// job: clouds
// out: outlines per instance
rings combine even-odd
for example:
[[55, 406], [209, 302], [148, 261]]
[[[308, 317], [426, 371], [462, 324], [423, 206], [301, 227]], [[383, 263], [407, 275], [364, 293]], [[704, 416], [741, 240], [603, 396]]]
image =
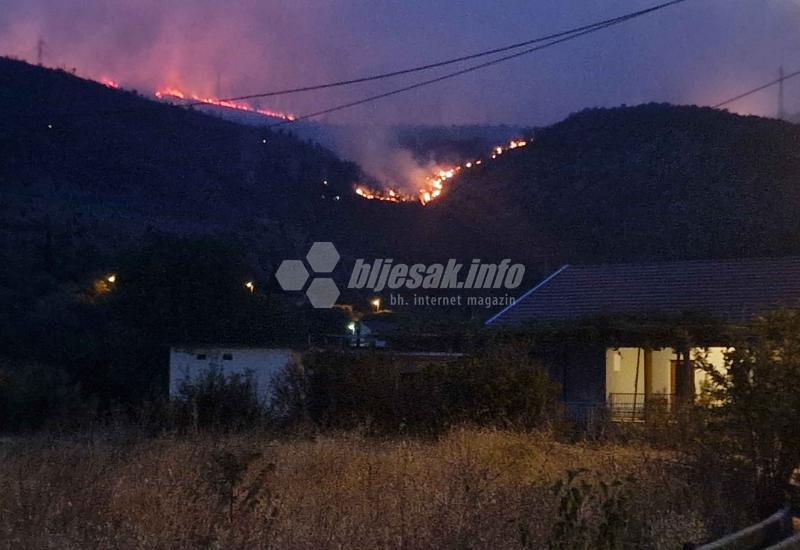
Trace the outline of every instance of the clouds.
[[[503, 2], [468, 0], [446, 2], [353, 0], [303, 1], [261, 0], [169, 2], [150, 0], [7, 0], [0, 16], [0, 52], [34, 60], [36, 43], [40, 36], [48, 43], [46, 64], [74, 67], [87, 76], [110, 76], [128, 86], [145, 90], [176, 83], [201, 94], [235, 95], [364, 75], [446, 58], [559, 30], [652, 5], [655, 0], [543, 1], [507, 0]], [[336, 115], [335, 121], [446, 123], [484, 122], [549, 123], [586, 106], [657, 101], [712, 103], [775, 77], [781, 63], [788, 71], [800, 67], [800, 4], [795, 0], [690, 0], [686, 4], [504, 65]], [[301, 113], [331, 106], [412, 82], [421, 75], [351, 88], [264, 100], [264, 107]], [[774, 113], [774, 92], [765, 92], [733, 107], [758, 113]], [[787, 84], [788, 110], [800, 110], [800, 84]]]

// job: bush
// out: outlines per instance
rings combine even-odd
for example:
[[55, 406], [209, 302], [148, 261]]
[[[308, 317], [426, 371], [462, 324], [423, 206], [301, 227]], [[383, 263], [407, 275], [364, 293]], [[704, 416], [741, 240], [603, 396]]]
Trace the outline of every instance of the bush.
[[[623, 548], [630, 515], [629, 501], [634, 479], [630, 476], [622, 480], [618, 479], [608, 482], [599, 477], [599, 473], [595, 472], [593, 478], [582, 475], [588, 472], [585, 468], [567, 471], [564, 477], [555, 483], [552, 489], [558, 501], [557, 518], [552, 526], [548, 546], [552, 550], [613, 550]], [[523, 529], [521, 535], [524, 548], [533, 548]]]
[[712, 377], [711, 404], [708, 410], [713, 436], [710, 440], [721, 456], [729, 457], [730, 467], [747, 471], [745, 478], [751, 480], [749, 490], [754, 499], [753, 505], [763, 514], [771, 513], [783, 503], [793, 473], [800, 464], [800, 311], [779, 311], [757, 321], [749, 335], [735, 342], [725, 358], [725, 368], [721, 373], [699, 358], [700, 365]]
[[275, 386], [276, 399], [273, 403], [273, 409], [291, 410], [291, 420], [295, 422], [308, 419], [323, 429], [344, 429], [365, 426], [380, 432], [397, 430], [403, 415], [403, 408], [399, 395], [400, 375], [399, 365], [391, 355], [369, 352], [362, 353], [321, 352], [308, 354], [304, 357], [302, 372], [290, 366], [282, 379]]
[[548, 376], [545, 370], [529, 357], [524, 349], [505, 346], [492, 348], [475, 356], [430, 359], [371, 352], [321, 352], [305, 356], [303, 370], [291, 366], [275, 383], [276, 398], [272, 405], [273, 410], [296, 422], [309, 420], [324, 429], [347, 429], [360, 426], [379, 432], [409, 431], [420, 434], [437, 434], [455, 424], [465, 423], [524, 428], [536, 428], [553, 416], [557, 394], [557, 386]]
[[78, 386], [72, 382], [62, 370], [38, 364], [13, 365], [4, 362], [0, 367], [0, 432], [16, 432], [37, 430], [67, 418], [77, 420], [88, 408], [82, 401]]
[[236, 430], [255, 425], [263, 416], [264, 410], [258, 399], [256, 383], [251, 372], [240, 374], [236, 373], [227, 375], [219, 368], [212, 367], [195, 380], [186, 380], [180, 384], [176, 407], [178, 425], [190, 425], [198, 429], [229, 429]]
[[305, 369], [302, 364], [291, 362], [271, 380], [272, 398], [269, 404], [269, 417], [278, 424], [305, 424], [308, 420], [308, 411], [306, 402], [309, 388]]
[[532, 358], [524, 346], [513, 344], [504, 344], [490, 347], [473, 356], [468, 356], [451, 363], [444, 363], [425, 369], [417, 379], [421, 398], [416, 410], [433, 415], [448, 425], [467, 422], [481, 425], [530, 429], [538, 427], [553, 418], [558, 395], [558, 386], [549, 376], [545, 368]]

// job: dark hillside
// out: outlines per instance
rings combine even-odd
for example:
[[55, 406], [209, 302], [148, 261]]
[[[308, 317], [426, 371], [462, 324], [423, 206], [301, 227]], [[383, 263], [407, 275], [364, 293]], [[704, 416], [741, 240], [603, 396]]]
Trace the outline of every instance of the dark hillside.
[[352, 167], [342, 164], [330, 152], [298, 141], [288, 135], [237, 125], [213, 117], [148, 101], [131, 92], [120, 91], [64, 73], [0, 58], [0, 159], [0, 174], [6, 190], [14, 186], [19, 207], [42, 200], [55, 205], [65, 201], [84, 205], [81, 214], [103, 220], [105, 214], [113, 215], [115, 223], [130, 224], [127, 230], [144, 225], [200, 230], [234, 225], [237, 219], [259, 216], [274, 217], [291, 205], [293, 200], [319, 188], [325, 178], [335, 185], [353, 177]]
[[284, 257], [303, 247], [312, 234], [340, 230], [337, 213], [351, 197], [350, 187], [358, 174], [356, 166], [343, 162], [323, 148], [297, 140], [288, 134], [234, 124], [214, 117], [144, 99], [134, 92], [117, 90], [58, 71], [0, 57], [0, 219], [4, 230], [0, 250], [4, 279], [24, 286], [31, 274], [57, 281], [77, 281], [105, 263], [110, 255], [149, 232], [233, 236], [248, 243], [253, 254]]
[[[280, 260], [302, 258], [313, 240], [332, 240], [345, 258], [333, 276], [345, 280], [355, 258], [390, 258], [405, 263], [509, 259], [527, 264], [525, 288], [561, 262], [774, 255], [800, 252], [800, 126], [699, 108], [660, 105], [584, 111], [538, 133], [533, 143], [459, 175], [444, 198], [428, 207], [361, 200], [351, 190], [361, 176], [358, 166], [341, 161], [328, 150], [283, 133], [236, 124], [198, 112], [159, 103], [65, 73], [0, 58], [0, 332], [1, 360], [44, 365], [81, 384], [83, 393], [113, 402], [164, 389], [166, 349], [175, 342], [230, 342], [266, 345], [306, 345], [309, 335], [335, 333], [345, 326], [342, 310], [313, 310], [299, 293], [278, 290], [274, 274]], [[410, 321], [430, 332], [438, 317], [450, 327], [457, 318], [478, 320], [489, 314], [487, 309], [432, 308], [409, 311]], [[341, 301], [366, 306], [370, 293], [347, 292]], [[429, 140], [415, 143], [421, 150], [443, 140], [431, 129]], [[253, 293], [243, 284], [254, 280]]]
[[451, 232], [476, 243], [491, 239], [492, 244], [514, 250], [536, 250], [558, 261], [580, 261], [758, 256], [800, 253], [800, 126], [774, 120], [739, 116], [711, 109], [650, 104], [637, 107], [586, 110], [540, 132], [531, 146], [504, 156], [463, 178], [445, 201], [435, 207], [438, 226], [450, 226]]

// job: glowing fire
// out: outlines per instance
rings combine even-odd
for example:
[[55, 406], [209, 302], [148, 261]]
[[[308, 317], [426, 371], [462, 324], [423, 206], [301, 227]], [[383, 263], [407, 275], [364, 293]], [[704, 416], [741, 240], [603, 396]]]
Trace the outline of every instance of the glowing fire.
[[[154, 96], [160, 99], [176, 99], [196, 102], [250, 112], [291, 121], [297, 118], [293, 115], [288, 113], [274, 111], [255, 107], [245, 102], [222, 99], [210, 97], [205, 97], [192, 93], [187, 92], [175, 86], [165, 86], [155, 91]], [[96, 80], [105, 86], [115, 89], [120, 89], [119, 83], [108, 76], [103, 76]]]
[[393, 189], [381, 190], [372, 189], [367, 186], [358, 184], [355, 188], [355, 193], [363, 198], [371, 200], [377, 200], [389, 202], [410, 202], [418, 199], [412, 195], [399, 193]]
[[176, 87], [169, 86], [161, 88], [155, 92], [155, 96], [160, 99], [174, 99], [187, 100], [249, 112], [257, 113], [263, 115], [291, 121], [295, 119], [294, 115], [287, 113], [273, 111], [255, 107], [247, 103], [228, 100], [210, 97], [203, 97], [192, 93], [186, 92]]
[[[421, 183], [417, 193], [405, 193], [393, 188], [375, 189], [363, 184], [357, 184], [354, 189], [355, 193], [364, 199], [391, 202], [419, 202], [426, 205], [442, 196], [446, 183], [455, 177], [460, 171], [475, 168], [483, 163], [485, 159], [474, 159], [459, 165], [444, 167], [438, 167]], [[290, 121], [296, 120], [294, 115], [255, 107], [245, 102], [209, 97], [204, 97], [184, 90], [174, 86], [165, 86], [154, 92], [155, 97], [166, 100], [173, 99], [196, 102], [249, 112]], [[492, 148], [489, 159], [493, 160], [507, 151], [525, 147], [529, 142], [523, 139], [515, 139], [504, 145], [497, 146]], [[120, 88], [119, 84], [111, 78], [101, 77], [98, 81], [107, 87], [116, 89]]]
[[[468, 170], [481, 165], [484, 159], [474, 159], [463, 164], [449, 167], [439, 167], [423, 181], [416, 195], [402, 193], [393, 188], [383, 189], [374, 189], [362, 184], [356, 185], [354, 189], [357, 195], [366, 199], [393, 202], [419, 202], [424, 206], [442, 196], [446, 182], [452, 179], [462, 170]], [[522, 148], [528, 145], [528, 141], [521, 139], [515, 139], [504, 145], [492, 148], [490, 159], [494, 160], [507, 151]]]
[[101, 77], [99, 81], [102, 84], [107, 87], [115, 89], [119, 89], [120, 85], [115, 81], [110, 78], [106, 77]]

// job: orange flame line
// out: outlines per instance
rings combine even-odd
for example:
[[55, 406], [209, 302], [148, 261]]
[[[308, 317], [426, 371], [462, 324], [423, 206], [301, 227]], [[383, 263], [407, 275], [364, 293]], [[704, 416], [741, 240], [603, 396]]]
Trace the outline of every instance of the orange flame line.
[[269, 110], [255, 107], [243, 102], [236, 102], [228, 100], [210, 97], [203, 97], [196, 94], [186, 92], [176, 87], [163, 87], [155, 92], [155, 96], [160, 99], [164, 99], [175, 98], [183, 100], [190, 100], [206, 104], [255, 113], [276, 118], [292, 121], [296, 118], [293, 114]]
[[[355, 193], [364, 199], [394, 202], [419, 202], [424, 206], [442, 196], [445, 187], [445, 183], [454, 178], [459, 172], [473, 168], [484, 163], [483, 159], [476, 159], [460, 165], [439, 169], [427, 177], [423, 185], [418, 191], [417, 196], [402, 194], [391, 188], [384, 190], [373, 189], [361, 184], [355, 186]], [[515, 139], [504, 145], [493, 147], [489, 158], [493, 160], [507, 151], [522, 148], [528, 145], [529, 141], [522, 139]]]

